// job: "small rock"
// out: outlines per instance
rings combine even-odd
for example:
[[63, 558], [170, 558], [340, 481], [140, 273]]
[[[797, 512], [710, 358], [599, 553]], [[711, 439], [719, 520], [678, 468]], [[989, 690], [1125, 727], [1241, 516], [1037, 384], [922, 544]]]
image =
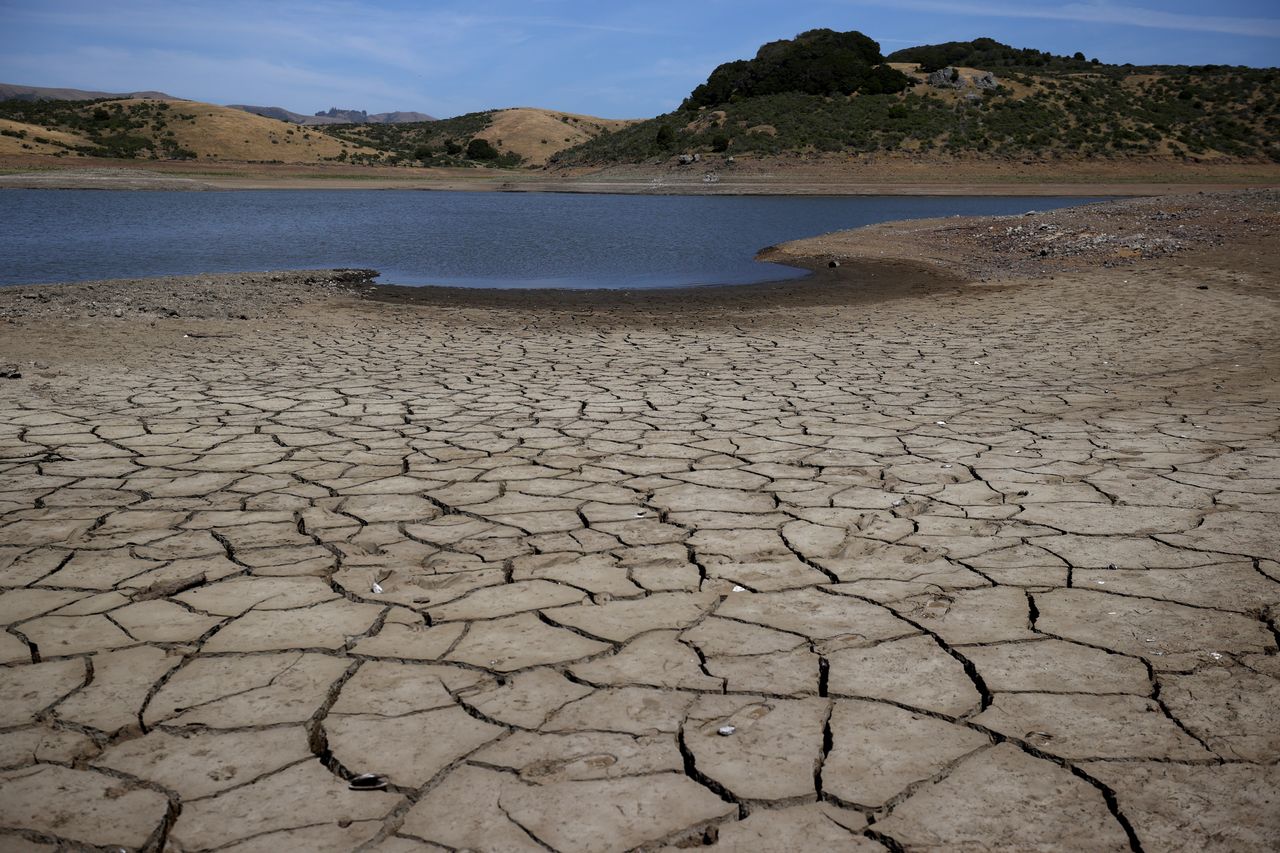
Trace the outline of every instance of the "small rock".
[[349, 782], [349, 789], [359, 791], [369, 791], [384, 790], [388, 783], [386, 778], [380, 775], [372, 773], [366, 773], [353, 777]]
[[977, 88], [984, 90], [994, 90], [998, 88], [999, 82], [995, 75], [990, 72], [986, 72], [971, 79], [973, 83]]

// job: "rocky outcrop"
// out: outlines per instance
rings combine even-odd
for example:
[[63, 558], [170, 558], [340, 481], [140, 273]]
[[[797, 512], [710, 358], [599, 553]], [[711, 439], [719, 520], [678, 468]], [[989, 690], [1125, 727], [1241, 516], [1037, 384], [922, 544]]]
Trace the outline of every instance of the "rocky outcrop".
[[953, 66], [949, 66], [934, 71], [928, 75], [928, 84], [936, 88], [959, 88], [964, 84], [958, 71]]
[[931, 87], [945, 89], [951, 88], [960, 89], [970, 85], [981, 90], [995, 90], [999, 85], [998, 79], [990, 72], [982, 72], [970, 78], [965, 78], [953, 65], [936, 70], [929, 74], [927, 81]]

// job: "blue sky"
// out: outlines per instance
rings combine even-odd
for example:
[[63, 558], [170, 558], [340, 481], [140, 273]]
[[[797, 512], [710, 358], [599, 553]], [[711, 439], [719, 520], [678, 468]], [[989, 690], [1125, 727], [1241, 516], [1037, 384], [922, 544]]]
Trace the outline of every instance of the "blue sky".
[[167, 0], [0, 0], [0, 82], [120, 91], [154, 89], [207, 102], [275, 105], [306, 113], [334, 106], [371, 111], [416, 110], [443, 117], [499, 106], [537, 106], [609, 117], [648, 117], [674, 108], [718, 63], [751, 56], [760, 44], [816, 27], [861, 31], [880, 42], [885, 53], [911, 45], [988, 36], [1018, 46], [1069, 54], [1079, 50], [1108, 62], [1280, 65], [1280, 6], [1273, 0], [1081, 0], [658, 0], [628, 3], [596, 0], [320, 0], [218, 0], [214, 3]]

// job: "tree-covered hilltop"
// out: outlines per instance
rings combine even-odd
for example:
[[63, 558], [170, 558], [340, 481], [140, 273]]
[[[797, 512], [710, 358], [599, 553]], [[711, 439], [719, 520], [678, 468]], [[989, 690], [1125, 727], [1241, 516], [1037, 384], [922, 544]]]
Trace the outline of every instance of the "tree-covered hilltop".
[[713, 71], [706, 82], [696, 87], [682, 105], [682, 111], [713, 106], [735, 100], [793, 92], [815, 95], [848, 95], [858, 92], [873, 94], [902, 91], [912, 84], [907, 76], [885, 65], [878, 43], [857, 31], [841, 33], [826, 29], [815, 29], [798, 35], [793, 40], [781, 40], [764, 44], [752, 60], [740, 60], [722, 64]]
[[980, 38], [972, 41], [957, 41], [902, 49], [889, 55], [888, 62], [918, 64], [923, 71], [930, 72], [949, 66], [977, 67], [986, 70], [1013, 69], [1071, 71], [1093, 70], [1092, 66], [1101, 65], [1097, 59], [1087, 60], [1083, 52], [1076, 52], [1072, 57], [1056, 55], [1034, 49], [1016, 48], [989, 38]]
[[[851, 76], [832, 89], [834, 58], [855, 52], [868, 63], [879, 57], [878, 45], [860, 34], [817, 31], [763, 47], [755, 60], [724, 64], [675, 111], [596, 138], [557, 154], [554, 163], [568, 165], [662, 162], [680, 154], [758, 155], [899, 153], [917, 155], [939, 152], [964, 156], [1084, 158], [1157, 157], [1280, 161], [1280, 70], [1219, 66], [1122, 66], [1099, 63], [1079, 53], [1070, 57], [1011, 47], [989, 39], [908, 48], [887, 58], [897, 66], [874, 65], [870, 74], [899, 75], [908, 85], [881, 90], [851, 85]], [[956, 67], [991, 72], [993, 76], [955, 71]], [[817, 67], [809, 71], [803, 63], [816, 56]]]

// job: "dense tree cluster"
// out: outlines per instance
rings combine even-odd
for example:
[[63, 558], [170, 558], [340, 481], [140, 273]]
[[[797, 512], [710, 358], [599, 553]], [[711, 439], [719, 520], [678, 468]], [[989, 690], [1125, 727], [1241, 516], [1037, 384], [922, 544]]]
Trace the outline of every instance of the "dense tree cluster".
[[917, 63], [923, 71], [929, 72], [950, 66], [976, 67], [988, 70], [995, 68], [1013, 68], [1069, 70], [1073, 69], [1082, 70], [1098, 65], [1098, 60], [1087, 61], [1082, 52], [1076, 52], [1073, 57], [1059, 56], [1034, 49], [1019, 49], [989, 38], [979, 38], [972, 41], [957, 41], [907, 48], [889, 54], [888, 61]]
[[687, 110], [714, 106], [745, 98], [793, 92], [816, 95], [848, 95], [857, 92], [876, 94], [902, 91], [912, 84], [908, 77], [885, 65], [878, 43], [859, 32], [836, 32], [829, 29], [818, 29], [799, 34], [795, 39], [775, 41], [762, 46], [754, 59], [729, 62], [716, 68], [705, 83], [695, 88], [681, 108]]

